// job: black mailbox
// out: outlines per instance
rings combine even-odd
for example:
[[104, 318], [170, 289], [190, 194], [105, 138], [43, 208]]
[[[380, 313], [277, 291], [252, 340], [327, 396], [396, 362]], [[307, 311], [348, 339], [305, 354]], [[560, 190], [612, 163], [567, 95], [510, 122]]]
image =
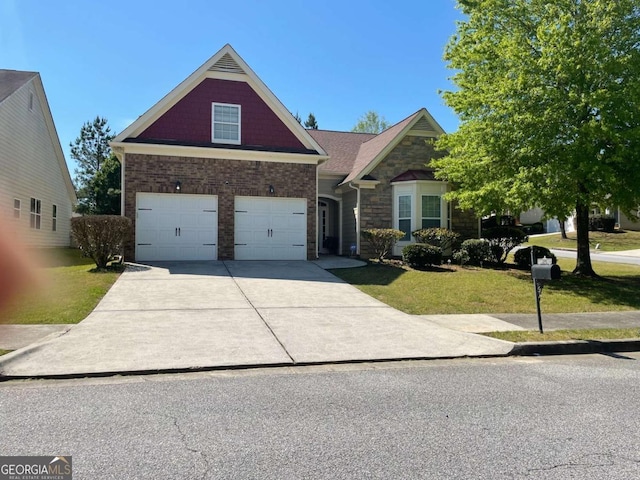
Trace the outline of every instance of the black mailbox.
[[537, 265], [532, 265], [531, 272], [532, 276], [534, 280], [541, 280], [545, 281], [554, 280], [559, 280], [561, 277], [561, 268], [557, 265], [535, 264]]

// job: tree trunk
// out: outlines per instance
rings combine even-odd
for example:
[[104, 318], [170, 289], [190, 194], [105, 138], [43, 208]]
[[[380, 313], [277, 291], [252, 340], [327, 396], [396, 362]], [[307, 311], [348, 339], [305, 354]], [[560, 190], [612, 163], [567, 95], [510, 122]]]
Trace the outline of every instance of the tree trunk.
[[576, 275], [592, 277], [598, 277], [592, 267], [590, 256], [589, 239], [589, 206], [584, 204], [580, 201], [578, 201], [576, 207], [576, 221], [577, 243], [577, 257], [576, 266], [573, 272]]
[[566, 219], [561, 219], [563, 220], [559, 220], [560, 227], [561, 233], [561, 238], [566, 240], [567, 239], [568, 239], [566, 231]]

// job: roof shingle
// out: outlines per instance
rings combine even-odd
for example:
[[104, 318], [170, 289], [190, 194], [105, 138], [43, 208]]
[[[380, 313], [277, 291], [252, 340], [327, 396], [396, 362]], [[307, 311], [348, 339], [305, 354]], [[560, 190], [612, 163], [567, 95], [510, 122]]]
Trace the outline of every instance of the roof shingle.
[[354, 163], [358, 155], [358, 152], [362, 144], [376, 137], [376, 134], [319, 130], [312, 129], [307, 132], [320, 144], [330, 157], [328, 161], [322, 164], [319, 168], [320, 172], [332, 174], [347, 175], [353, 170]]
[[0, 69], [0, 103], [2, 102], [26, 83], [39, 74], [36, 72], [31, 72], [12, 70]]

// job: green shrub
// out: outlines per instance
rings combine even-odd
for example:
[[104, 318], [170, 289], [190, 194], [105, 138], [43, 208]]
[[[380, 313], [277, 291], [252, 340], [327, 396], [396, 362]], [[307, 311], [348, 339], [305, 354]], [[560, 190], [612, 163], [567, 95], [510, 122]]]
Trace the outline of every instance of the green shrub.
[[445, 228], [429, 228], [427, 229], [422, 229], [412, 232], [412, 235], [416, 238], [418, 242], [439, 247], [445, 252], [449, 251], [455, 247], [460, 237], [459, 234]]
[[452, 257], [455, 263], [456, 262], [460, 264], [460, 265], [464, 265], [470, 262], [470, 256], [467, 250], [461, 249], [459, 250], [454, 252]]
[[402, 251], [403, 261], [412, 268], [417, 269], [425, 269], [430, 266], [435, 265], [441, 265], [443, 253], [441, 248], [437, 246], [422, 243], [420, 244], [414, 244], [404, 247]]
[[[458, 261], [462, 264], [467, 263], [474, 265], [479, 265], [483, 262], [491, 260], [492, 255], [490, 245], [485, 239], [468, 239], [463, 242], [459, 251], [454, 254], [454, 260]], [[460, 260], [466, 260], [464, 262]]]
[[589, 217], [589, 231], [595, 231], [614, 232], [616, 222], [615, 218], [609, 215], [594, 215]]
[[394, 229], [382, 229], [376, 228], [374, 229], [368, 229], [362, 230], [362, 237], [366, 239], [370, 244], [377, 258], [381, 261], [392, 251], [393, 247], [398, 240], [405, 236], [405, 232]]
[[500, 226], [483, 231], [483, 237], [489, 242], [492, 260], [502, 265], [506, 261], [508, 253], [514, 248], [526, 241], [527, 237], [525, 233], [520, 229], [507, 226]]
[[90, 216], [76, 217], [71, 219], [71, 226], [72, 234], [78, 246], [82, 251], [84, 255], [91, 258], [96, 264], [97, 268], [102, 269], [106, 268], [108, 263], [113, 260], [115, 256], [122, 254], [124, 243], [131, 233], [132, 223], [130, 219], [125, 217], [112, 215], [99, 215], [95, 216]]
[[[514, 254], [514, 261], [520, 268], [531, 269], [531, 247], [527, 247], [517, 250]], [[557, 258], [548, 248], [539, 246], [533, 246], [534, 252], [534, 256], [536, 260], [544, 257], [551, 258], [553, 264], [557, 264]]]

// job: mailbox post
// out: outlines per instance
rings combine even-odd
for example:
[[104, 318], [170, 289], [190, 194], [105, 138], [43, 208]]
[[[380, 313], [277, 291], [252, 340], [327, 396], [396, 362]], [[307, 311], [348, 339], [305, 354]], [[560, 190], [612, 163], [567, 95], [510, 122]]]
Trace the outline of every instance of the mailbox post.
[[538, 322], [539, 330], [542, 335], [543, 332], [540, 303], [540, 296], [545, 282], [555, 280], [559, 280], [561, 277], [561, 270], [559, 266], [552, 264], [552, 259], [544, 259], [539, 263], [535, 265], [534, 253], [534, 249], [531, 247], [531, 273], [533, 281], [536, 302]]

